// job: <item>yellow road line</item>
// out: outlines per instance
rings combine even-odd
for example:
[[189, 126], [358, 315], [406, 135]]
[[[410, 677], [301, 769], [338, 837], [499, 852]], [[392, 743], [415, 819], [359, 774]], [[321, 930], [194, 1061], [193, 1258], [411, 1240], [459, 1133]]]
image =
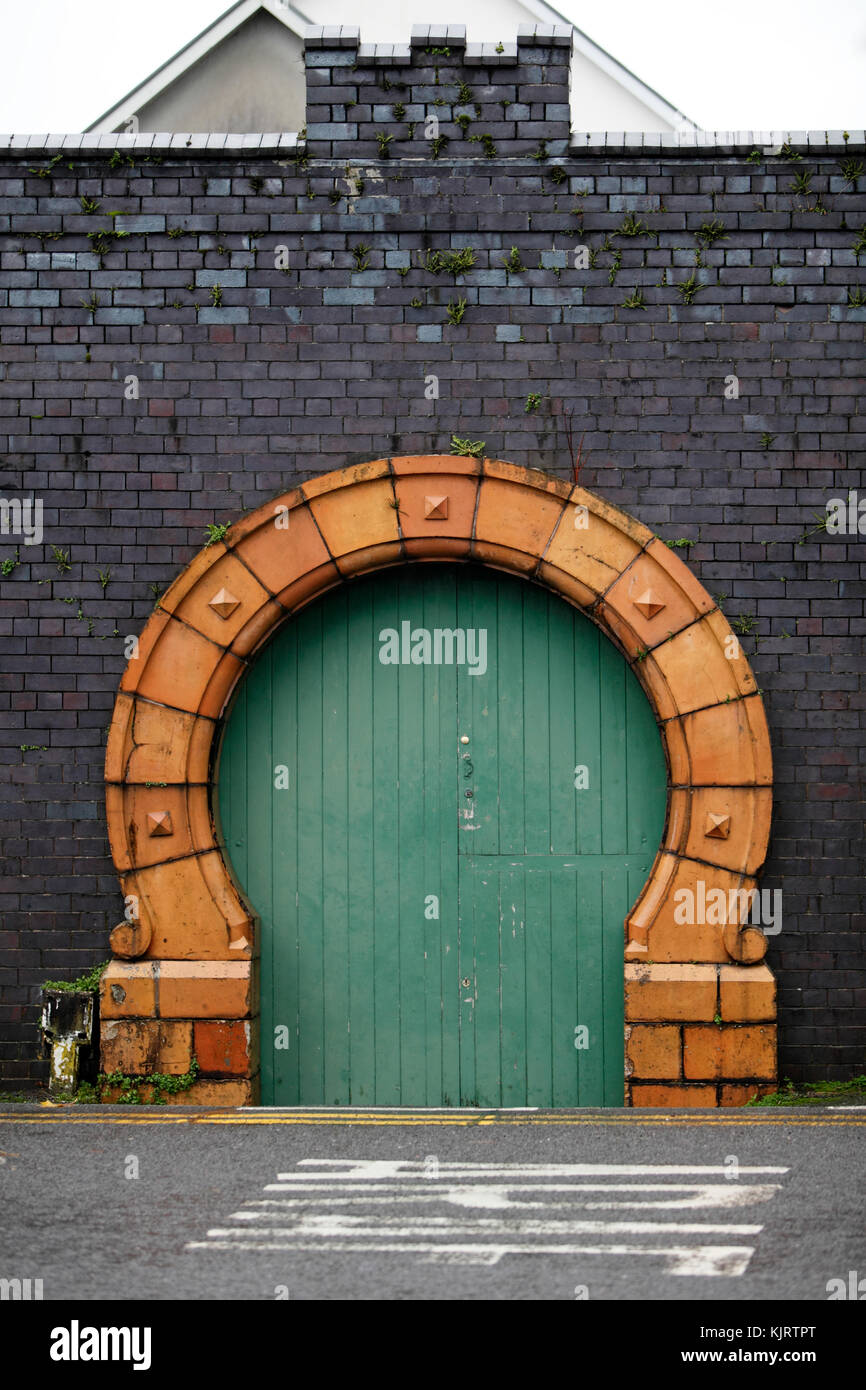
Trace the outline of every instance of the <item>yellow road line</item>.
[[856, 1127], [866, 1125], [866, 1115], [848, 1116], [836, 1114], [829, 1116], [704, 1115], [676, 1114], [638, 1116], [633, 1111], [624, 1115], [514, 1114], [481, 1111], [477, 1113], [455, 1112], [451, 1114], [414, 1112], [296, 1111], [250, 1112], [217, 1110], [177, 1113], [154, 1111], [119, 1114], [114, 1110], [101, 1113], [81, 1113], [63, 1108], [31, 1113], [0, 1112], [0, 1123], [129, 1125], [142, 1124], [245, 1125], [316, 1125], [357, 1127], [506, 1126], [648, 1126], [672, 1128], [710, 1126], [789, 1126]]

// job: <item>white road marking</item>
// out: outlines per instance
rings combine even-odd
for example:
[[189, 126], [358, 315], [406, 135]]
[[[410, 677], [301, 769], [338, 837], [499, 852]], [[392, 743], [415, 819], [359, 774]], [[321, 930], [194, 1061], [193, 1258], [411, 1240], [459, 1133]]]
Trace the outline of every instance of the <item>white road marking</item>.
[[295, 1236], [361, 1236], [399, 1239], [420, 1235], [509, 1235], [513, 1237], [527, 1235], [628, 1234], [665, 1234], [669, 1233], [750, 1236], [761, 1233], [762, 1225], [663, 1222], [568, 1220], [543, 1221], [524, 1219], [506, 1221], [487, 1218], [460, 1221], [444, 1217], [376, 1217], [373, 1221], [368, 1217], [332, 1213], [303, 1215], [289, 1227], [271, 1226], [261, 1230], [247, 1228], [241, 1232], [231, 1228], [215, 1228], [206, 1233], [217, 1238], [229, 1238], [234, 1235], [290, 1237]]
[[[435, 1172], [448, 1175], [484, 1178], [497, 1174], [510, 1178], [522, 1177], [541, 1178], [560, 1176], [585, 1177], [672, 1176], [676, 1175], [705, 1177], [719, 1175], [728, 1177], [730, 1169], [724, 1165], [564, 1164], [451, 1163], [439, 1162]], [[338, 1165], [344, 1168], [344, 1172], [311, 1173], [294, 1171], [277, 1175], [279, 1182], [316, 1181], [327, 1175], [328, 1182], [350, 1180], [374, 1180], [389, 1177], [404, 1179], [424, 1177], [427, 1182], [435, 1181], [423, 1162], [371, 1160], [303, 1159], [298, 1165], [315, 1165], [320, 1169]], [[751, 1176], [764, 1175], [784, 1175], [790, 1170], [786, 1167], [749, 1167], [740, 1165], [737, 1172]]]
[[[675, 1184], [581, 1184], [544, 1183], [537, 1201], [512, 1199], [508, 1193], [538, 1191], [539, 1184], [527, 1183], [457, 1185], [439, 1182], [428, 1183], [408, 1187], [387, 1183], [365, 1184], [306, 1184], [293, 1190], [306, 1194], [296, 1197], [261, 1199], [248, 1203], [248, 1206], [296, 1208], [317, 1204], [322, 1200], [311, 1194], [318, 1192], [339, 1193], [328, 1197], [328, 1206], [355, 1205], [359, 1198], [345, 1193], [364, 1193], [364, 1205], [383, 1206], [450, 1203], [462, 1206], [510, 1209], [546, 1207], [584, 1207], [589, 1210], [643, 1209], [674, 1210], [737, 1207], [770, 1201], [781, 1188], [781, 1184], [741, 1185], [732, 1183], [695, 1185]], [[617, 1192], [683, 1194], [679, 1196], [668, 1195], [665, 1199], [596, 1201], [574, 1198], [567, 1202], [551, 1202], [545, 1199], [547, 1193], [599, 1193]], [[291, 1184], [268, 1184], [264, 1191], [293, 1191]], [[234, 1213], [233, 1218], [241, 1218], [244, 1213]]]
[[[506, 1255], [583, 1256], [659, 1256], [667, 1261], [666, 1274], [675, 1275], [738, 1277], [744, 1273], [754, 1252], [751, 1246], [717, 1246], [579, 1245], [571, 1244], [535, 1245], [467, 1245], [453, 1244], [434, 1246], [427, 1243], [416, 1243], [399, 1247], [396, 1251], [393, 1245], [371, 1243], [337, 1243], [327, 1245], [327, 1253], [393, 1253], [422, 1255], [429, 1264], [438, 1262], [495, 1265]], [[250, 1243], [218, 1240], [187, 1243], [186, 1250], [276, 1252], [323, 1253], [322, 1241]]]
[[[673, 1275], [738, 1277], [747, 1270], [755, 1245], [731, 1242], [757, 1237], [764, 1227], [723, 1219], [737, 1209], [769, 1202], [781, 1188], [780, 1182], [739, 1182], [739, 1176], [767, 1178], [787, 1174], [788, 1167], [740, 1167], [735, 1180], [726, 1165], [436, 1163], [431, 1169], [430, 1161], [306, 1159], [263, 1190], [286, 1195], [253, 1198], [227, 1218], [236, 1224], [209, 1228], [205, 1240], [188, 1242], [186, 1250], [319, 1253], [384, 1253], [434, 1262], [493, 1265], [509, 1254], [662, 1258], [665, 1273]], [[709, 1219], [676, 1220], [674, 1212], [707, 1212]], [[677, 1181], [683, 1177], [698, 1177], [698, 1182]]]

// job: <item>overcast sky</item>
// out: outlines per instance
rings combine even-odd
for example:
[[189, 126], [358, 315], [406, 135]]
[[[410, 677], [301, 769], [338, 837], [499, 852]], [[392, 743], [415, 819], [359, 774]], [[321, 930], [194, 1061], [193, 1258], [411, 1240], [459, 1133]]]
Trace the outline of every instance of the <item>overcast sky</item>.
[[[866, 0], [723, 0], [714, 4], [685, 0], [617, 0], [613, 3], [555, 0], [556, 6], [605, 49], [701, 125], [709, 129], [863, 129], [866, 124]], [[0, 131], [8, 133], [72, 133], [86, 127], [229, 6], [228, 0], [34, 0], [27, 3], [0, 0]], [[417, 0], [415, 22], [443, 21], [442, 0]], [[388, 7], [383, 4], [361, 28], [365, 41], [405, 41], [407, 34], [381, 34], [373, 18]], [[344, 3], [342, 21], [357, 24], [361, 5]], [[466, 20], [473, 42], [512, 36], [474, 32], [470, 18]], [[340, 0], [329, 0], [328, 23]]]

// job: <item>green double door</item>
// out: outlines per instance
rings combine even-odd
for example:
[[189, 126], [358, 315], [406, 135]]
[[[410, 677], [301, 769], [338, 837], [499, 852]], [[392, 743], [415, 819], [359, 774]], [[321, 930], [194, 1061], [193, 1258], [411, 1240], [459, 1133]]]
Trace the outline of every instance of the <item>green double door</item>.
[[541, 1106], [621, 1105], [623, 1094], [623, 921], [647, 877], [664, 827], [667, 779], [660, 739], [648, 701], [621, 656], [586, 618], [548, 591], [483, 568], [426, 564], [386, 571], [342, 586], [289, 621], [258, 658], [242, 684], [228, 718], [218, 768], [217, 801], [228, 857], [261, 923], [261, 1034], [263, 1103], [284, 1105]]

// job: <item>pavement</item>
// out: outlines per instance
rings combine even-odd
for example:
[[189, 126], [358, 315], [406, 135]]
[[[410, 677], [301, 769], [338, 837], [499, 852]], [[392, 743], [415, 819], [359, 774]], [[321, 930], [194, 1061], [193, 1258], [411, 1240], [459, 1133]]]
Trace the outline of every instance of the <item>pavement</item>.
[[826, 1301], [844, 1285], [847, 1299], [866, 1272], [863, 1213], [866, 1184], [866, 1112], [855, 1109], [696, 1111], [524, 1111], [202, 1110], [180, 1107], [51, 1107], [29, 1104], [0, 1108], [0, 1279], [40, 1279], [44, 1300], [643, 1300], [751, 1303], [766, 1300]]

